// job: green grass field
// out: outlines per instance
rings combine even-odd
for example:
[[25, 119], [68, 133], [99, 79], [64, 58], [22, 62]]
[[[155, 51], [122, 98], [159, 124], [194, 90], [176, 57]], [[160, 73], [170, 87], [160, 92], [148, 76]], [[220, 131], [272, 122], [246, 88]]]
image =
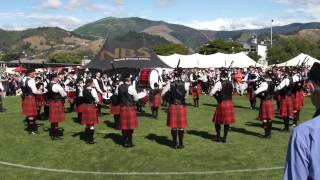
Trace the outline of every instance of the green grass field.
[[[270, 170], [266, 171], [226, 172], [220, 171], [279, 167], [283, 167], [290, 133], [281, 132], [282, 122], [279, 118], [274, 121], [273, 134], [272, 139], [261, 139], [263, 132], [260, 121], [255, 120], [259, 111], [249, 110], [249, 102], [246, 97], [235, 97], [235, 105], [236, 123], [232, 126], [227, 145], [211, 141], [215, 134], [214, 126], [211, 121], [216, 103], [213, 97], [202, 96], [200, 102], [200, 109], [188, 105], [188, 126], [185, 138], [185, 150], [176, 150], [169, 147], [171, 138], [170, 130], [166, 125], [166, 115], [163, 110], [159, 115], [159, 120], [155, 120], [147, 116], [139, 116], [139, 129], [135, 130], [134, 139], [135, 147], [131, 149], [125, 149], [121, 146], [120, 132], [112, 128], [113, 118], [108, 114], [109, 110], [104, 110], [105, 115], [100, 118], [100, 123], [96, 131], [95, 138], [97, 142], [95, 145], [88, 145], [79, 138], [84, 127], [74, 121], [76, 114], [72, 113], [67, 114], [65, 123], [59, 125], [65, 129], [65, 135], [63, 141], [53, 141], [49, 138], [47, 130], [50, 126], [47, 121], [37, 121], [43, 124], [40, 128], [40, 134], [36, 136], [28, 135], [24, 128], [23, 118], [21, 114], [19, 97], [7, 97], [3, 103], [7, 111], [0, 114], [0, 161], [37, 167], [56, 169], [64, 169], [78, 171], [111, 172], [194, 172], [214, 171], [217, 173], [193, 175], [189, 174], [171, 175], [117, 175], [95, 174], [83, 174], [60, 172], [51, 172], [0, 165], [0, 179], [135, 179], [211, 179], [281, 179], [283, 169]], [[306, 120], [311, 118], [314, 112], [309, 99], [306, 99], [306, 105], [301, 114], [301, 119]], [[150, 113], [149, 107], [145, 107], [146, 112]], [[190, 104], [192, 99], [187, 99]]]

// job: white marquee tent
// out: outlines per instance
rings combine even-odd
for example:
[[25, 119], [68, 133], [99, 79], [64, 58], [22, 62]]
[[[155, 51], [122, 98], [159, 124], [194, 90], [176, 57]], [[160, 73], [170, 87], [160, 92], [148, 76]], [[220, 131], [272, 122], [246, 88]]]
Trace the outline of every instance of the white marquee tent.
[[307, 66], [311, 66], [316, 62], [320, 63], [320, 61], [306, 54], [304, 54], [302, 53], [297, 56], [286, 62], [279, 64], [277, 65], [281, 67], [284, 66], [294, 66], [301, 65], [305, 59], [308, 60], [306, 64]]
[[210, 55], [202, 55], [197, 53], [195, 54], [189, 55], [185, 55], [175, 54], [168, 56], [159, 56], [160, 59], [171, 67], [173, 68], [177, 66], [179, 60], [180, 58], [180, 67], [185, 68], [210, 68], [229, 67], [232, 61], [233, 61], [233, 67], [246, 68], [244, 67], [255, 66], [261, 67], [262, 65], [257, 63], [243, 52], [240, 53], [234, 54], [228, 54], [218, 53]]

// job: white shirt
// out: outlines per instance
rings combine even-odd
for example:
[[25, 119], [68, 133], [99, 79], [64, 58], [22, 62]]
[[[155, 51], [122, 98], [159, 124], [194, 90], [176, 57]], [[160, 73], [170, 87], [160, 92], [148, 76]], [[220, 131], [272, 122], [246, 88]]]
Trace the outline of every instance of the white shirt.
[[285, 79], [281, 81], [281, 82], [275, 89], [275, 91], [279, 91], [286, 87], [290, 85], [290, 80], [287, 78], [285, 78]]
[[[33, 94], [44, 94], [36, 88], [36, 84], [34, 79], [29, 77], [28, 84], [26, 84], [32, 91]], [[28, 78], [27, 77], [23, 79], [23, 84], [25, 84], [25, 83]]]
[[67, 95], [65, 91], [61, 86], [59, 83], [54, 83], [52, 86], [52, 91], [55, 93], [59, 93], [62, 97], [66, 97]]
[[[98, 94], [95, 88], [91, 88], [93, 89], [90, 88], [91, 89], [91, 94], [95, 100], [96, 103], [99, 103], [100, 100], [99, 99]], [[89, 89], [89, 88], [88, 88], [88, 89]]]
[[221, 81], [217, 81], [219, 82], [216, 82], [214, 86], [210, 92], [210, 96], [212, 96], [216, 94], [216, 92], [223, 90], [222, 89], [222, 85]]
[[[171, 83], [168, 83], [163, 89], [161, 95], [162, 96], [166, 94], [170, 89], [171, 85]], [[184, 83], [186, 94], [185, 96], [187, 96], [189, 92], [189, 85], [191, 84], [187, 83]]]
[[[100, 87], [97, 79], [93, 79], [93, 82], [97, 92], [102, 94], [104, 90], [105, 89], [100, 89]], [[104, 87], [103, 80], [102, 83], [103, 85], [102, 86]]]
[[258, 89], [255, 91], [254, 92], [255, 96], [256, 95], [268, 90], [268, 83], [266, 82], [262, 82]]
[[74, 91], [76, 90], [68, 85], [71, 81], [70, 77], [69, 79], [68, 77], [67, 79], [64, 83], [66, 92], [67, 91]]

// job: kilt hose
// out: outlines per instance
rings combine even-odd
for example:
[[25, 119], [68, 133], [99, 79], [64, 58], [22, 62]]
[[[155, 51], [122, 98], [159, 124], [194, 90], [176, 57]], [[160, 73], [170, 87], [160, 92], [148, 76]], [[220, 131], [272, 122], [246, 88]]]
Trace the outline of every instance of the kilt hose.
[[259, 116], [259, 119], [262, 120], [273, 120], [274, 118], [274, 105], [272, 100], [271, 99], [269, 100], [262, 100], [261, 105]]
[[61, 101], [49, 101], [49, 122], [52, 123], [59, 123], [64, 122], [65, 117], [64, 110], [64, 103]]
[[92, 125], [97, 124], [99, 123], [98, 118], [98, 110], [96, 106], [97, 105], [91, 104], [83, 104], [78, 108], [78, 112], [81, 113], [82, 113], [81, 120], [81, 124], [88, 125]]
[[150, 95], [149, 100], [149, 105], [151, 108], [154, 107], [160, 107], [161, 101], [161, 94], [159, 93], [157, 94], [156, 95], [151, 97]]
[[37, 95], [35, 96], [36, 100], [37, 107], [44, 107], [46, 104], [45, 96], [43, 95]]
[[28, 117], [34, 117], [38, 115], [37, 110], [37, 106], [35, 96], [31, 96], [33, 95], [29, 96], [25, 96], [23, 99], [22, 97], [22, 114]]
[[120, 116], [119, 123], [117, 128], [120, 130], [130, 130], [138, 128], [138, 123], [136, 111], [136, 106], [120, 106]]
[[71, 91], [68, 91], [67, 93], [67, 97], [68, 101], [70, 104], [74, 104], [75, 102], [75, 98], [76, 96], [75, 92]]
[[232, 101], [221, 101], [223, 102], [219, 103], [215, 110], [214, 116], [213, 118], [213, 122], [216, 124], [220, 124], [229, 125], [235, 122], [234, 113], [234, 106]]
[[288, 117], [293, 118], [294, 115], [293, 110], [294, 110], [293, 103], [293, 97], [291, 96], [281, 96], [280, 107], [280, 113], [281, 117], [285, 118]]
[[110, 107], [111, 105], [110, 110], [110, 114], [117, 115], [121, 114], [120, 113], [120, 105], [112, 105], [111, 103]]
[[249, 100], [256, 100], [256, 97], [254, 96], [254, 92], [253, 88], [248, 88], [247, 91], [247, 96], [249, 96]]
[[170, 104], [168, 109], [167, 118], [167, 126], [173, 128], [178, 128], [183, 129], [187, 127], [187, 117], [186, 113], [187, 111], [185, 105], [180, 105]]

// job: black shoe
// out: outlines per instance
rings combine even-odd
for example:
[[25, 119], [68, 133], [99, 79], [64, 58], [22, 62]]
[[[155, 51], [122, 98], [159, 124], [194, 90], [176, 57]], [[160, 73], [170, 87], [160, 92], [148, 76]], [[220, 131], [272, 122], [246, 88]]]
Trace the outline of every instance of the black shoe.
[[62, 140], [60, 138], [55, 136], [51, 136], [51, 140], [55, 141], [58, 140]]
[[227, 142], [226, 138], [222, 138], [221, 141], [222, 143], [226, 143]]
[[214, 142], [220, 142], [221, 140], [221, 138], [217, 136], [216, 135], [213, 139]]
[[183, 149], [184, 147], [184, 145], [179, 145], [178, 144], [177, 149]]
[[178, 149], [178, 147], [177, 143], [173, 142], [174, 143], [170, 146], [174, 149]]

